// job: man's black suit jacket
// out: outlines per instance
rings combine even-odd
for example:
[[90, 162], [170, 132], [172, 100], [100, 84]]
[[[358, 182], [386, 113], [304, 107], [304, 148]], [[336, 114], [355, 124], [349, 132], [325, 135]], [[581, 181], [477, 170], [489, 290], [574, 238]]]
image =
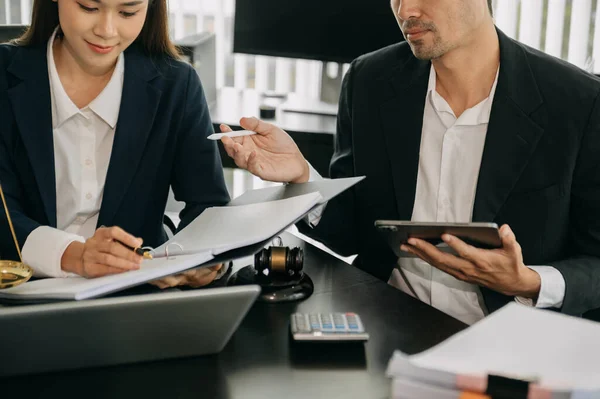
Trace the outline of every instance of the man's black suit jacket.
[[[526, 265], [550, 265], [561, 271], [566, 283], [566, 292], [561, 312], [578, 315], [600, 305], [600, 102], [600, 81], [576, 67], [518, 43], [498, 31], [501, 56], [499, 79], [493, 103], [475, 197], [473, 221], [510, 224], [521, 246]], [[354, 60], [345, 78], [340, 103], [335, 149], [330, 168], [331, 178], [367, 175], [366, 179], [355, 188], [329, 203], [319, 224], [310, 234], [342, 254], [358, 254], [355, 265], [384, 280], [388, 279], [396, 263], [396, 257], [373, 228], [376, 219], [410, 220], [414, 203], [425, 100], [431, 63], [415, 59], [407, 43], [399, 43]], [[494, 311], [512, 299], [483, 287], [482, 291], [489, 311]]]

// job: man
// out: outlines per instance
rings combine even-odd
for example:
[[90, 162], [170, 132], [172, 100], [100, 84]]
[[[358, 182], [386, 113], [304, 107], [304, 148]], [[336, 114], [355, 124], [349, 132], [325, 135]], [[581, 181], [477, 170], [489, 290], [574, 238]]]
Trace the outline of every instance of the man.
[[[425, 302], [469, 324], [513, 300], [578, 316], [600, 304], [600, 82], [580, 69], [514, 41], [495, 28], [488, 0], [391, 0], [392, 9], [407, 40], [356, 59], [344, 79], [338, 118], [338, 128], [330, 171], [333, 178], [366, 175], [367, 179], [355, 188], [327, 204], [322, 215], [311, 215], [312, 235], [343, 255], [359, 253], [354, 264]], [[277, 127], [252, 119], [242, 119], [241, 125], [260, 134], [222, 142], [238, 165], [267, 180], [297, 183], [317, 178], [289, 136]], [[441, 237], [459, 256], [448, 254], [422, 240], [412, 239], [401, 249], [419, 258], [396, 258], [373, 227], [375, 219], [390, 219], [441, 222], [494, 222], [501, 226], [502, 249], [480, 250], [448, 235]]]

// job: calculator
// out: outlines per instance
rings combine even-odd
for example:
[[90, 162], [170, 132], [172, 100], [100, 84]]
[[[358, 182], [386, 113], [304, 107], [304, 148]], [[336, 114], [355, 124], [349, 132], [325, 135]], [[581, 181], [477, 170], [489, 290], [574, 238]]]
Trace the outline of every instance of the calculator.
[[359, 316], [355, 313], [293, 313], [291, 316], [290, 330], [294, 341], [332, 342], [368, 341], [369, 335], [365, 330], [362, 322]]

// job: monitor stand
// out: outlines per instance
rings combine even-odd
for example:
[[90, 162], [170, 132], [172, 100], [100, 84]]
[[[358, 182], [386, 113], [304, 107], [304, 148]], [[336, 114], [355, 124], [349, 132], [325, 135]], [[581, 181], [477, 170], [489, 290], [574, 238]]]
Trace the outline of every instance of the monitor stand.
[[288, 112], [309, 114], [329, 116], [337, 116], [339, 96], [341, 89], [343, 74], [343, 64], [337, 64], [337, 74], [332, 77], [327, 70], [327, 63], [323, 63], [321, 78], [321, 86], [320, 99], [300, 96], [295, 93], [290, 93], [285, 102], [280, 105], [283, 112]]

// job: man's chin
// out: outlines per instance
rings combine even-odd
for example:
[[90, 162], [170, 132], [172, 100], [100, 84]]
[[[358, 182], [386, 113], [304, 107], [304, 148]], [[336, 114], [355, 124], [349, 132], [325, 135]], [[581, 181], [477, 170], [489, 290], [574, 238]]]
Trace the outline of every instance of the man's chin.
[[424, 61], [430, 61], [434, 58], [431, 53], [432, 52], [417, 50], [416, 51], [413, 47], [412, 49], [413, 55], [418, 59]]
[[411, 49], [415, 57], [420, 60], [425, 61], [430, 61], [440, 57], [444, 54], [434, 49], [423, 46], [415, 45], [411, 45]]

